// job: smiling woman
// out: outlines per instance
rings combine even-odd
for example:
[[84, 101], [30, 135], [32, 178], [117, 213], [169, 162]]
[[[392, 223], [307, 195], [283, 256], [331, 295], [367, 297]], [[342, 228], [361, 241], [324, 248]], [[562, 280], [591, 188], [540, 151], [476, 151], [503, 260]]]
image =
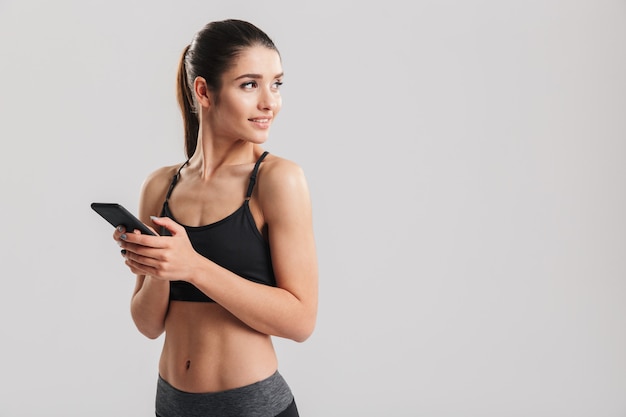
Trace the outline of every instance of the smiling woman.
[[281, 107], [280, 87], [283, 76], [280, 54], [268, 36], [252, 24], [237, 19], [210, 23], [197, 33], [190, 45], [184, 49], [180, 62], [178, 98], [184, 120], [187, 160], [180, 165], [165, 167], [150, 174], [144, 184], [140, 201], [140, 219], [160, 230], [160, 236], [148, 236], [117, 228], [113, 237], [121, 245], [126, 264], [137, 277], [131, 305], [131, 313], [138, 330], [149, 338], [156, 338], [165, 332], [165, 339], [159, 366], [155, 415], [162, 417], [185, 415], [256, 416], [298, 416], [293, 393], [278, 371], [278, 363], [271, 337], [276, 336], [303, 342], [310, 336], [315, 326], [317, 312], [317, 267], [309, 192], [302, 170], [293, 162], [271, 155], [260, 147], [268, 138], [270, 128]]

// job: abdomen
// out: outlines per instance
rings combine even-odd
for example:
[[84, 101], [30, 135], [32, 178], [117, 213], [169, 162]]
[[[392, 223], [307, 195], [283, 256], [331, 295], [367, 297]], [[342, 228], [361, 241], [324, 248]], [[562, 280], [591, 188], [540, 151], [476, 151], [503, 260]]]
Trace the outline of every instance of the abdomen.
[[177, 389], [188, 392], [216, 392], [248, 385], [266, 378], [273, 374], [277, 367], [277, 360], [270, 336], [260, 333], [246, 325], [218, 304], [208, 303], [171, 301], [165, 325], [165, 340], [159, 366], [160, 376]]

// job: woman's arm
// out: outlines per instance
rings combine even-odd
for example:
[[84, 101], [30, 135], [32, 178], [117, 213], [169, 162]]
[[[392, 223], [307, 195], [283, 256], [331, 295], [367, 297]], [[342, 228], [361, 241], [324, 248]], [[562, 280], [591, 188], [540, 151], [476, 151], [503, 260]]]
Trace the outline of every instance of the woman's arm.
[[[148, 338], [154, 339], [160, 336], [164, 330], [164, 325], [169, 303], [169, 282], [153, 278], [144, 274], [137, 274], [135, 287], [131, 300], [131, 316], [138, 330]], [[164, 168], [150, 175], [143, 184], [139, 206], [139, 217], [146, 225], [151, 225], [150, 217], [160, 212], [160, 206], [163, 201], [168, 184], [169, 174], [172, 168]], [[120, 242], [122, 234], [128, 234], [133, 231], [115, 230], [114, 239]]]
[[214, 264], [207, 266], [206, 273], [195, 274], [191, 276], [192, 283], [202, 290], [248, 325], [263, 333], [284, 337], [300, 342], [306, 340], [313, 332], [316, 320], [318, 296], [318, 273], [312, 221], [312, 213], [309, 192], [305, 177], [300, 167], [288, 161], [276, 159], [271, 162], [267, 161], [259, 175], [256, 193], [258, 204], [267, 227], [270, 247], [277, 287], [271, 287], [240, 279], [233, 280], [230, 272]]
[[142, 235], [129, 235], [123, 247], [128, 248], [127, 261], [134, 271], [165, 280], [185, 278], [249, 326], [262, 333], [288, 338], [300, 342], [306, 340], [312, 333], [316, 323], [318, 292], [318, 271], [312, 223], [312, 211], [307, 183], [300, 167], [286, 160], [277, 160], [272, 163], [267, 162], [259, 176], [257, 200], [269, 233], [269, 240], [277, 287], [271, 287], [246, 280], [205, 258], [193, 250], [184, 229], [169, 218], [153, 219], [154, 224], [165, 226], [173, 233], [168, 239]]

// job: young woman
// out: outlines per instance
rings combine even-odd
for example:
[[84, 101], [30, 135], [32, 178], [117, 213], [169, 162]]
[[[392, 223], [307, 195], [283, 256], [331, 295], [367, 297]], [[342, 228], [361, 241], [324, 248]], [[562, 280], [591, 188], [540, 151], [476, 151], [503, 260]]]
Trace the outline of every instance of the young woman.
[[157, 338], [165, 331], [164, 345], [160, 359], [156, 401], [156, 416], [297, 416], [298, 412], [290, 388], [280, 374], [271, 335], [302, 342], [311, 335], [316, 322], [318, 287], [317, 267], [309, 192], [303, 172], [297, 164], [263, 151], [261, 145], [267, 140], [270, 128], [281, 107], [280, 87], [283, 77], [281, 58], [272, 40], [253, 24], [237, 20], [211, 22], [198, 32], [182, 54], [178, 77], [178, 98], [184, 120], [187, 161], [179, 165], [158, 169], [146, 179], [141, 194], [139, 216], [145, 223], [155, 225], [161, 236], [148, 236], [118, 228], [113, 237], [121, 246], [126, 265], [137, 277], [131, 304], [131, 313], [138, 330], [148, 338]]

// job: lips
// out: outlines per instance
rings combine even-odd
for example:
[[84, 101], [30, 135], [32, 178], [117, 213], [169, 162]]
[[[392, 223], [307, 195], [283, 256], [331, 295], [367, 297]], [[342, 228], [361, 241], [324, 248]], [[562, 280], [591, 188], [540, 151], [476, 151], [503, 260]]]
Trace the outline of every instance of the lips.
[[257, 129], [266, 130], [270, 128], [272, 119], [271, 117], [255, 117], [257, 118], [252, 118], [248, 119]]

